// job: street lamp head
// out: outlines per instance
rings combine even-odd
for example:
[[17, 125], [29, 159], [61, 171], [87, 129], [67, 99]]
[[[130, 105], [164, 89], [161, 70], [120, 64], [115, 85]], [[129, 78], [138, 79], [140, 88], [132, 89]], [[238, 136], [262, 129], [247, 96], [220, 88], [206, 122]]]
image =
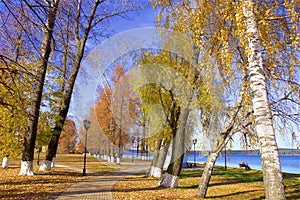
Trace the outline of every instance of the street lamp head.
[[197, 139], [194, 139], [193, 142], [193, 144], [196, 144], [197, 143]]
[[91, 122], [85, 119], [83, 122], [85, 130], [87, 131], [90, 127]]

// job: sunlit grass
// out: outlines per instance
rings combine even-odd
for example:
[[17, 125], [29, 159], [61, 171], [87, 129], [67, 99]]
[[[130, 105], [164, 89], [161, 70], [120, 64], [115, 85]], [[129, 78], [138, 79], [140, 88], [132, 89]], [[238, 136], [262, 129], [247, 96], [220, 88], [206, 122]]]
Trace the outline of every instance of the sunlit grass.
[[63, 191], [66, 187], [79, 181], [84, 179], [81, 173], [66, 169], [59, 168], [55, 168], [48, 172], [38, 172], [38, 166], [35, 167], [35, 176], [18, 176], [20, 169], [19, 162], [12, 161], [8, 169], [0, 169], [0, 199], [47, 199], [49, 195], [59, 192]]
[[[36, 164], [37, 160], [34, 161], [34, 168], [35, 176], [17, 176], [20, 171], [21, 158], [17, 158], [15, 159], [10, 159], [10, 164], [8, 169], [0, 169], [0, 199], [49, 199], [49, 196], [59, 192], [65, 191], [67, 187], [83, 179], [91, 177], [88, 172], [88, 176], [82, 176], [82, 171], [74, 171], [66, 168], [62, 168], [54, 167], [51, 171], [47, 171], [43, 172], [38, 171], [39, 166]], [[80, 168], [80, 170], [83, 166], [83, 154], [58, 154], [56, 158], [56, 163]], [[106, 173], [116, 171], [116, 169], [111, 168], [100, 162], [92, 156], [87, 156], [87, 162], [86, 169], [95, 172], [101, 173]], [[43, 153], [40, 157], [41, 158], [40, 162], [41, 164], [44, 157]]]
[[[57, 154], [56, 158], [56, 162], [60, 164], [60, 163], [70, 166], [83, 169], [84, 163], [84, 158], [82, 154]], [[86, 158], [86, 169], [98, 173], [107, 173], [112, 172], [117, 170], [117, 169], [110, 167], [101, 162], [100, 162], [95, 158], [93, 156], [89, 156], [89, 154]]]
[[[166, 189], [158, 187], [158, 183], [160, 179], [151, 178], [147, 178], [143, 176], [131, 176], [118, 183], [115, 187], [115, 195], [116, 199], [184, 199], [199, 199], [195, 195], [202, 174], [202, 170], [182, 170], [181, 177], [179, 181], [179, 187], [175, 189]], [[209, 186], [206, 199], [234, 199], [232, 200], [249, 199], [264, 199], [264, 189], [262, 172], [259, 170], [255, 170], [245, 171], [244, 169], [234, 168], [229, 168], [225, 171], [223, 167], [216, 167], [213, 173]], [[286, 194], [288, 199], [300, 199], [300, 175], [284, 173], [284, 181], [286, 188]]]

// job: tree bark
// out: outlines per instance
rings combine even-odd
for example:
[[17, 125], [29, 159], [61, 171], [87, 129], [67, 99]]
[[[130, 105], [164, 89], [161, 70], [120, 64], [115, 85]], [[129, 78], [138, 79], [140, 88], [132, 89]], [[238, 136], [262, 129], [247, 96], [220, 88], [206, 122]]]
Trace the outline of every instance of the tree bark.
[[185, 130], [188, 118], [189, 112], [188, 108], [183, 109], [179, 109], [175, 111], [175, 117], [176, 115], [179, 123], [178, 124], [176, 119], [174, 122], [176, 121], [176, 126], [173, 125], [175, 135], [172, 142], [172, 152], [171, 161], [163, 178], [160, 184], [161, 186], [169, 188], [174, 188], [178, 187], [178, 183], [179, 177], [182, 167], [182, 163], [184, 158], [185, 142]]
[[9, 166], [9, 160], [8, 156], [5, 156], [2, 160], [2, 167], [3, 169], [7, 169]]
[[248, 41], [248, 64], [249, 62], [248, 70], [250, 81], [250, 86], [252, 93], [252, 101], [254, 113], [256, 130], [260, 147], [260, 152], [262, 163], [262, 167], [265, 191], [266, 199], [274, 199], [278, 200], [282, 199], [286, 199], [285, 194], [282, 174], [280, 164], [277, 144], [276, 142], [271, 113], [269, 106], [269, 101], [267, 95], [266, 80], [263, 67], [261, 48], [256, 19], [254, 12], [254, 4], [252, 0], [244, 0], [243, 10], [246, 21], [246, 29]]
[[106, 149], [107, 147], [106, 155], [106, 159], [109, 163], [110, 161], [110, 141], [107, 141], [107, 145]]
[[[235, 132], [234, 128], [236, 124], [237, 117], [239, 112], [242, 107], [243, 100], [243, 96], [242, 92], [243, 90], [242, 88], [236, 104], [237, 106], [235, 112], [231, 115], [229, 123], [225, 129], [218, 137], [215, 141], [209, 156], [206, 162], [206, 165], [202, 175], [201, 178], [196, 194], [198, 196], [205, 198], [207, 191], [210, 179], [212, 175], [213, 169], [217, 158], [219, 154], [226, 145]], [[245, 128], [248, 125], [244, 125]], [[245, 80], [245, 77], [242, 78]]]
[[148, 171], [149, 171], [147, 175], [148, 176], [153, 176], [154, 173], [154, 169], [157, 163], [157, 162], [159, 155], [159, 148], [160, 150], [162, 140], [161, 139], [157, 139], [159, 140], [156, 140], [153, 154], [153, 158], [151, 164], [151, 165]]
[[110, 156], [110, 162], [114, 163], [112, 162], [114, 162], [115, 152], [114, 145], [111, 145]]
[[160, 149], [157, 161], [155, 166], [154, 167], [153, 177], [160, 178], [162, 177], [162, 171], [164, 164], [166, 160], [167, 155], [170, 145], [170, 143], [167, 143], [169, 144], [162, 145]]
[[[45, 169], [49, 170], [51, 167], [45, 165], [52, 161], [56, 154], [59, 138], [64, 125], [69, 108], [70, 103], [77, 75], [79, 71], [84, 52], [85, 47], [87, 39], [92, 27], [92, 21], [94, 20], [97, 7], [101, 3], [98, 1], [96, 1], [92, 10], [90, 14], [89, 19], [85, 28], [84, 34], [80, 40], [79, 37], [79, 29], [76, 30], [76, 44], [77, 48], [75, 61], [74, 63], [74, 67], [71, 72], [70, 77], [67, 83], [66, 89], [64, 93], [63, 100], [55, 125], [48, 147], [46, 158], [40, 167], [41, 172]], [[79, 3], [76, 21], [77, 29], [79, 26], [79, 21], [81, 5], [81, 0]]]
[[47, 69], [48, 61], [51, 51], [51, 45], [52, 35], [55, 23], [59, 1], [60, 0], [52, 0], [49, 4], [49, 11], [47, 15], [47, 19], [43, 33], [43, 36], [41, 44], [40, 53], [40, 57], [38, 63], [36, 75], [36, 79], [34, 82], [34, 92], [32, 93], [31, 102], [29, 113], [29, 118], [28, 127], [24, 139], [22, 157], [21, 169], [19, 175], [34, 175], [33, 168], [34, 151], [36, 139], [37, 128], [39, 116], [40, 107], [43, 91], [44, 82], [46, 74]]
[[121, 145], [118, 145], [117, 150], [117, 155], [116, 162], [117, 164], [121, 164], [121, 147], [122, 149]]
[[201, 178], [196, 194], [198, 196], [205, 198], [207, 191], [210, 179], [212, 175], [213, 169], [216, 161], [219, 154], [233, 135], [234, 133], [233, 129], [232, 131], [234, 124], [234, 119], [232, 124], [222, 133], [220, 135], [216, 140], [211, 151], [209, 156], [206, 162], [205, 168], [202, 174]]

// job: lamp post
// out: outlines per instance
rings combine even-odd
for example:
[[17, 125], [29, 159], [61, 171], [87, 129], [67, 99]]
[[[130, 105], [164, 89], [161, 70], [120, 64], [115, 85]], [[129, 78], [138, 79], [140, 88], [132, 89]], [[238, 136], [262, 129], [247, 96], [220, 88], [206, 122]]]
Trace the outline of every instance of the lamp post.
[[197, 139], [193, 139], [194, 149], [194, 166], [196, 166], [196, 155], [195, 146], [197, 142]]
[[86, 176], [86, 159], [87, 147], [86, 149], [87, 145], [87, 132], [90, 126], [91, 122], [85, 119], [83, 122], [85, 130], [86, 130], [85, 141], [85, 146], [84, 159], [84, 163], [83, 174], [81, 175]]
[[136, 156], [138, 159], [139, 153], [139, 143], [140, 139], [141, 138], [137, 137], [137, 141], [136, 150]]
[[134, 161], [134, 147], [135, 137], [132, 137], [132, 164]]

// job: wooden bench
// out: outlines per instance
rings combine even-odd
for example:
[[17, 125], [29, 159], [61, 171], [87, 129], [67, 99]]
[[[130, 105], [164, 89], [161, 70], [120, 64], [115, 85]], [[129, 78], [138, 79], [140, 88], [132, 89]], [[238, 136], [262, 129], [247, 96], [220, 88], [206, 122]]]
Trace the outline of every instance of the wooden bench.
[[250, 170], [252, 169], [248, 166], [250, 165], [244, 164], [239, 163], [239, 167], [242, 168], [243, 168], [244, 166], [245, 170]]

